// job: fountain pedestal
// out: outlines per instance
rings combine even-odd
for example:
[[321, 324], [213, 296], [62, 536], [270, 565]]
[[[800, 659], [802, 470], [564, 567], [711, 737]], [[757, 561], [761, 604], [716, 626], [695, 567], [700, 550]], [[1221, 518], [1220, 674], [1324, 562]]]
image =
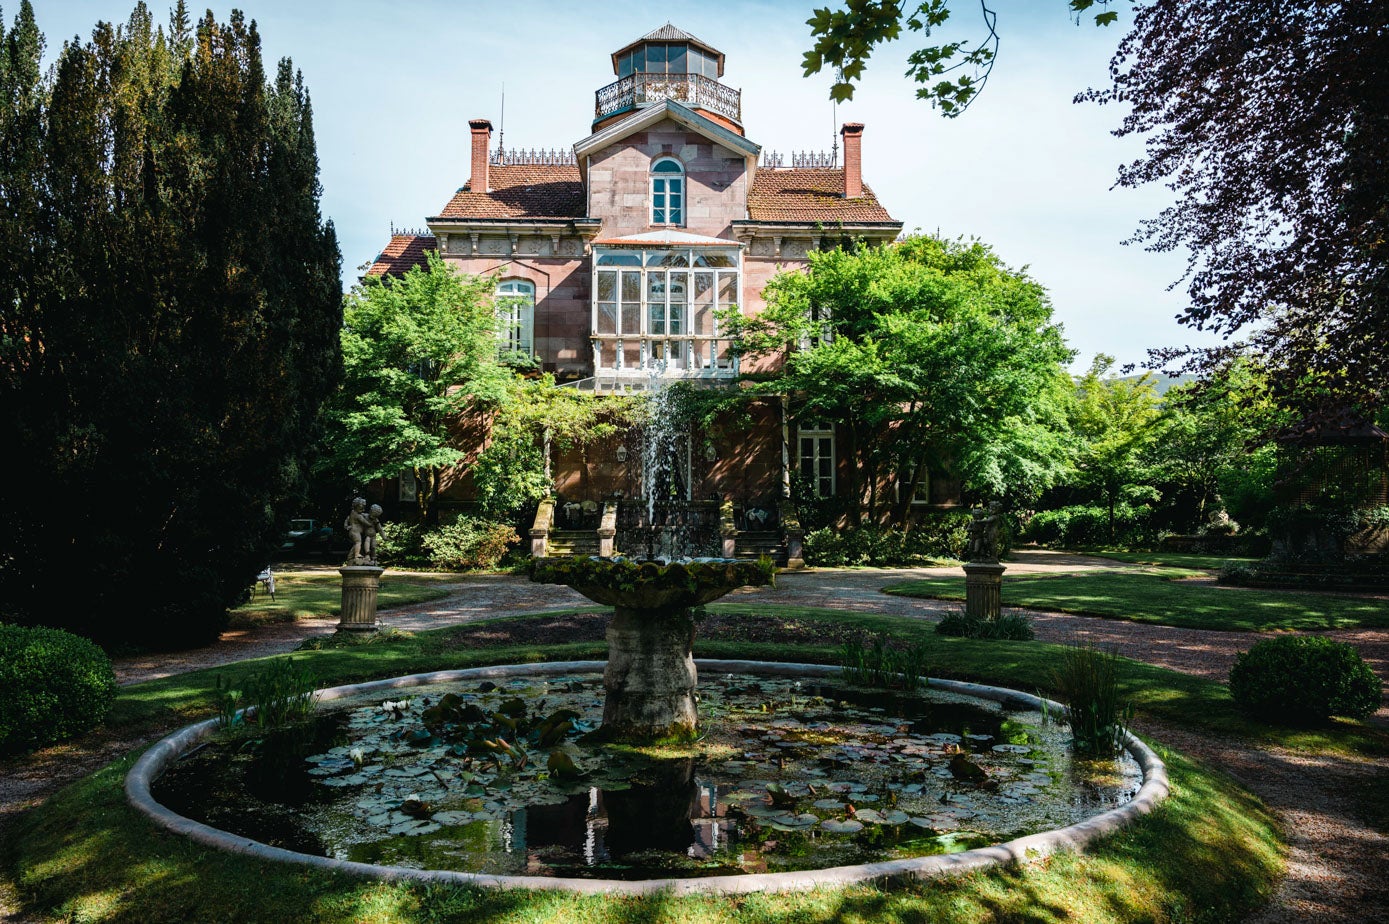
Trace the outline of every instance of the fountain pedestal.
[[603, 731], [619, 740], [641, 740], [691, 735], [697, 727], [696, 695], [697, 673], [692, 654], [695, 623], [687, 609], [647, 610], [618, 606], [607, 631], [608, 661], [604, 673], [605, 702], [603, 716]]
[[639, 561], [591, 557], [535, 559], [531, 567], [532, 581], [567, 585], [594, 602], [615, 607], [615, 614], [607, 633], [609, 656], [604, 675], [605, 701], [602, 734], [611, 740], [629, 742], [691, 736], [698, 729], [695, 693], [697, 675], [692, 653], [695, 624], [690, 609], [712, 601], [741, 586], [769, 584], [775, 570], [768, 564], [727, 559], [705, 559], [678, 561]]

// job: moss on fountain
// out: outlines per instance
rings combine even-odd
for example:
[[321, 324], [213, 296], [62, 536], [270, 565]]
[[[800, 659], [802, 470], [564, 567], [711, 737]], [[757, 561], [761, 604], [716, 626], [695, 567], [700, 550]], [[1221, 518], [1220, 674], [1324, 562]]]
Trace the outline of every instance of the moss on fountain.
[[605, 605], [638, 610], [678, 611], [711, 602], [742, 586], [762, 586], [774, 583], [775, 567], [769, 560], [752, 561], [732, 559], [686, 559], [670, 561], [591, 557], [557, 557], [532, 560], [530, 575], [533, 582], [567, 585], [594, 602]]
[[615, 607], [615, 615], [607, 630], [608, 659], [604, 674], [605, 702], [601, 737], [609, 741], [631, 743], [692, 740], [698, 733], [696, 696], [697, 674], [691, 651], [696, 626], [689, 609], [715, 600], [741, 586], [771, 584], [776, 570], [769, 560], [750, 561], [731, 559], [636, 560], [623, 558], [538, 558], [531, 563], [531, 581], [567, 585], [594, 602]]

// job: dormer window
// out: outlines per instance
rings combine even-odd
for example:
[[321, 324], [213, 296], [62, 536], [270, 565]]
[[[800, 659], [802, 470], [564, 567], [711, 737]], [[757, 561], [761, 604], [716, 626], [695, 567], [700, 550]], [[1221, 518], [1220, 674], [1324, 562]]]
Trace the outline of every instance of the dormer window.
[[652, 210], [652, 225], [683, 225], [684, 172], [681, 163], [673, 158], [662, 158], [653, 163], [651, 170]]

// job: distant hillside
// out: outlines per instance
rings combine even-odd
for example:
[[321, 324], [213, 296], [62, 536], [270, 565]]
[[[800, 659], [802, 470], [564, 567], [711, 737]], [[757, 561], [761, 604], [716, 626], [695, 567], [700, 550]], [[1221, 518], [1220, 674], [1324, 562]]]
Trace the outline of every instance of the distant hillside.
[[[1190, 373], [1182, 374], [1173, 378], [1159, 372], [1152, 374], [1152, 382], [1159, 395], [1165, 394], [1169, 389], [1181, 385], [1185, 385], [1197, 380], [1199, 376]], [[1142, 377], [1142, 373], [1119, 377], [1126, 381], [1136, 381]]]

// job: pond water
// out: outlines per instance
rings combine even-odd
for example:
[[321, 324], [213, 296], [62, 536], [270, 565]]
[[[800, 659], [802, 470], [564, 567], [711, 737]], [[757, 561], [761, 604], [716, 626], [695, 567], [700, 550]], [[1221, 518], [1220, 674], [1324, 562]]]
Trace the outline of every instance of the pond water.
[[259, 739], [221, 739], [180, 759], [154, 786], [154, 797], [180, 814], [258, 841], [306, 853], [378, 864], [496, 874], [638, 879], [812, 869], [963, 850], [1073, 823], [1130, 800], [1141, 785], [1142, 772], [1132, 759], [1081, 761], [1070, 752], [1068, 731], [1035, 711], [1006, 709], [996, 702], [936, 691], [888, 692], [790, 678], [706, 673], [700, 683], [701, 740], [690, 745], [640, 749], [596, 743], [585, 736], [601, 724], [603, 690], [597, 673], [410, 689], [392, 700], [338, 700], [309, 725]]

